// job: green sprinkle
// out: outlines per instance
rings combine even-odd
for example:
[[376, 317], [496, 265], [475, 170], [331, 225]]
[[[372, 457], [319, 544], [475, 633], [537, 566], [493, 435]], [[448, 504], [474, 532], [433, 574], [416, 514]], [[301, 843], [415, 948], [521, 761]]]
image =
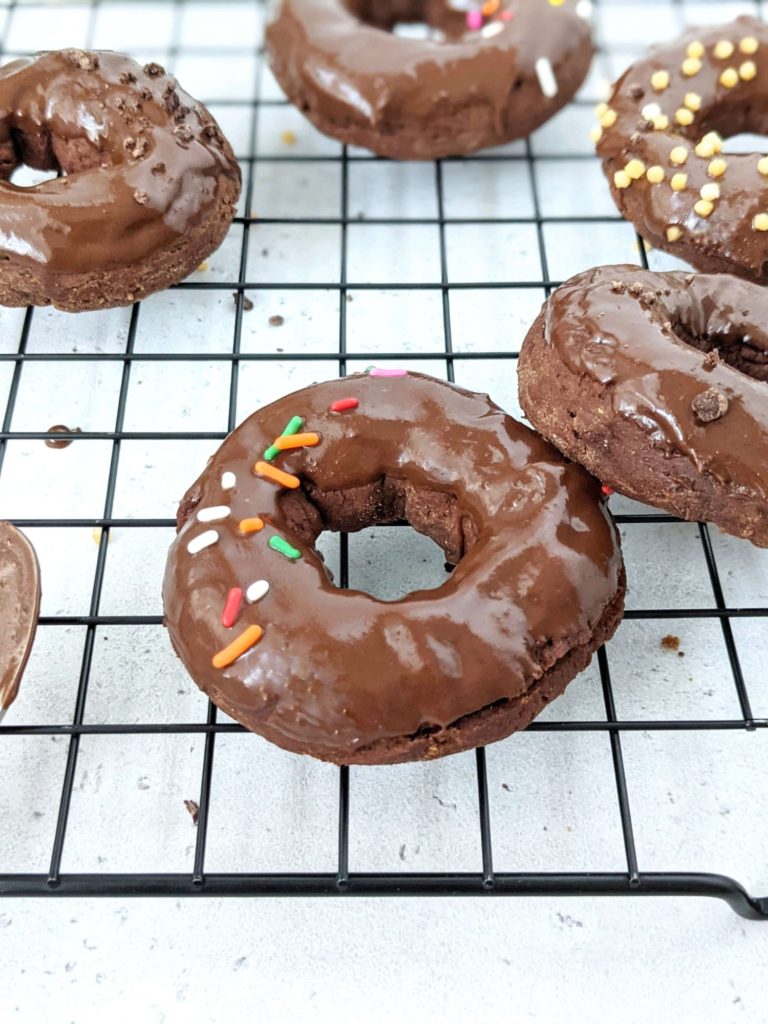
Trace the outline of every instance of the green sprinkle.
[[[294, 416], [290, 420], [282, 432], [281, 436], [295, 435], [301, 429], [304, 423], [303, 419], [298, 416]], [[272, 445], [264, 451], [263, 458], [267, 461], [272, 461], [280, 452], [276, 445]]]
[[371, 364], [364, 369], [364, 373], [368, 374], [371, 370], [375, 368], [375, 364]]
[[280, 536], [273, 535], [268, 542], [270, 548], [277, 551], [293, 561], [301, 557], [301, 552]]
[[294, 416], [290, 420], [280, 436], [294, 435], [301, 429], [304, 423], [303, 419], [298, 416]]

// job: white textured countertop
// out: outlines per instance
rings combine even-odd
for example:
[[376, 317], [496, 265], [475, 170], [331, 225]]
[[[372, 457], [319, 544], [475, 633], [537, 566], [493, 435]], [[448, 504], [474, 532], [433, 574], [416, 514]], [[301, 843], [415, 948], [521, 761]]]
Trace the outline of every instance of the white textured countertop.
[[[720, 901], [699, 899], [369, 899], [0, 899], [0, 1019], [21, 1021], [440, 1020], [767, 1021], [768, 925], [742, 920]], [[50, 4], [0, 2], [3, 54], [84, 44], [119, 49], [172, 66], [186, 89], [208, 102], [241, 156], [256, 142], [251, 214], [282, 221], [249, 228], [246, 281], [337, 282], [342, 240], [339, 223], [297, 224], [300, 217], [338, 219], [343, 196], [338, 144], [317, 134], [292, 108], [268, 103], [280, 94], [258, 55], [261, 13], [252, 3]], [[522, 142], [441, 168], [447, 280], [477, 286], [449, 291], [453, 352], [490, 355], [455, 361], [456, 383], [486, 391], [518, 416], [514, 362], [492, 356], [518, 347], [543, 298], [536, 203], [550, 276], [555, 281], [596, 263], [637, 261], [634, 232], [618, 220], [597, 161], [576, 157], [590, 152], [591, 102], [570, 106], [532, 138], [533, 172]], [[620, 735], [640, 871], [700, 871], [730, 874], [757, 896], [768, 895], [768, 731], [637, 729]], [[115, 492], [111, 516], [117, 520], [167, 519], [217, 443], [214, 439], [142, 440], [143, 432], [223, 432], [228, 425], [230, 363], [215, 356], [231, 352], [236, 311], [230, 288], [165, 292], [142, 303], [136, 323], [135, 353], [206, 353], [204, 361], [136, 360], [130, 369]], [[741, 712], [719, 619], [672, 617], [679, 608], [713, 609], [716, 602], [697, 525], [644, 523], [622, 528], [632, 609], [668, 609], [671, 617], [626, 620], [607, 650], [618, 720], [738, 720]], [[495, 870], [626, 872], [609, 734], [596, 731], [530, 731], [487, 750]], [[199, 799], [203, 734], [83, 735], [61, 863], [62, 873], [191, 872], [197, 834], [182, 800]], [[287, 754], [245, 733], [223, 733], [216, 740], [205, 868], [206, 872], [335, 872], [338, 774], [333, 767]], [[478, 872], [481, 868], [474, 755], [468, 754], [430, 764], [351, 771], [349, 860], [351, 872]], [[347, 227], [347, 366], [359, 370], [381, 352], [442, 353], [444, 316], [441, 289], [395, 290], [394, 282], [440, 283], [440, 233], [437, 223], [398, 226], [352, 223]], [[20, 374], [10, 430], [35, 433], [60, 422], [90, 432], [114, 432], [124, 363], [102, 357], [125, 352], [131, 310], [74, 316], [38, 309], [29, 324], [25, 351], [37, 355], [65, 350], [94, 356], [77, 362], [27, 361]], [[254, 307], [242, 316], [241, 352], [272, 352], [274, 359], [240, 364], [235, 418], [292, 389], [338, 373], [339, 315], [338, 290], [249, 290]], [[87, 725], [205, 722], [206, 704], [173, 655], [161, 626], [97, 625], [84, 716]], [[48, 871], [70, 741], [65, 735], [0, 735], [0, 874]], [[60, 452], [24, 438], [9, 440], [0, 475], [0, 516], [19, 520], [102, 519], [113, 441], [85, 439]], [[88, 640], [85, 624], [43, 624], [21, 692], [3, 726], [71, 723]], [[671, 37], [682, 21], [719, 21], [756, 4], [629, 4], [604, 0], [598, 15], [605, 45], [581, 97], [591, 101], [644, 43]], [[112, 527], [98, 606], [99, 616], [157, 616], [169, 527]], [[347, 166], [349, 217], [435, 219], [438, 213], [435, 166], [375, 162], [356, 150]], [[443, 563], [433, 544], [407, 530], [381, 529], [350, 538], [351, 584], [389, 595], [440, 581]], [[91, 527], [28, 527], [41, 558], [46, 618], [89, 614], [99, 547]], [[768, 606], [768, 554], [712, 530], [713, 551], [728, 607]], [[733, 635], [754, 716], [768, 717], [768, 637], [764, 618], [734, 618]], [[543, 722], [606, 720], [598, 667], [594, 663], [542, 717]], [[244, 227], [238, 224], [194, 281], [230, 283], [238, 279]], [[25, 312], [0, 309], [0, 353], [17, 353]], [[13, 383], [14, 363], [0, 360], [0, 410]], [[444, 360], [408, 359], [409, 368], [445, 375]], [[659, 646], [668, 632], [679, 636], [684, 658]], [[483, 283], [514, 281], [529, 287], [489, 289]], [[652, 267], [672, 266], [670, 258], [651, 252]], [[613, 497], [615, 512], [643, 510]]]

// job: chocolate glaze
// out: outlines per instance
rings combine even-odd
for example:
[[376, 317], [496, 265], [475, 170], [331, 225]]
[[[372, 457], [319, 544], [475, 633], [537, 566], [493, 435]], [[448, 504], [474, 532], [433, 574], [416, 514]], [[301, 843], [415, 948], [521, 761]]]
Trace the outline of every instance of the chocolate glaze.
[[[723, 154], [728, 166], [722, 178], [711, 178], [707, 172], [711, 157], [697, 156], [693, 148], [707, 132], [716, 131], [724, 138], [744, 132], [768, 134], [768, 27], [756, 19], [745, 15], [726, 25], [688, 30], [678, 40], [653, 48], [645, 58], [630, 67], [616, 83], [607, 106], [618, 114], [614, 126], [604, 129], [597, 147], [619, 211], [655, 246], [679, 255], [701, 270], [730, 272], [764, 283], [768, 280], [768, 232], [753, 229], [754, 215], [768, 212], [768, 178], [757, 171], [759, 154]], [[660, 165], [667, 171], [664, 183], [653, 185], [644, 177], [623, 189], [614, 187], [614, 173], [636, 157], [647, 166]], [[722, 195], [710, 216], [702, 217], [693, 210], [702, 186], [716, 180]], [[718, 80], [725, 68], [737, 68], [750, 59], [758, 70], [754, 78], [727, 89]], [[681, 70], [689, 42], [700, 41], [705, 49], [699, 73], [687, 77]], [[701, 108], [689, 126], [676, 125], [675, 116], [689, 92], [701, 96]], [[655, 130], [640, 114], [644, 107], [654, 102], [669, 119], [668, 131]], [[660, 70], [670, 73], [669, 87], [660, 93], [651, 88], [651, 74]], [[736, 51], [729, 59], [718, 59], [713, 54], [714, 45], [723, 39], [733, 43]], [[684, 166], [673, 166], [668, 157], [673, 148], [684, 144], [690, 151]], [[740, 53], [737, 43], [745, 37], [754, 37], [760, 46], [752, 56]], [[675, 193], [670, 186], [671, 175], [676, 172], [688, 174], [687, 189]], [[681, 228], [680, 239], [670, 243], [665, 232], [670, 225]]]
[[[239, 181], [239, 167], [211, 115], [157, 65], [140, 66], [127, 57], [111, 52], [66, 51], [46, 53], [33, 59], [16, 60], [0, 69], [0, 259], [33, 267], [38, 275], [93, 272], [134, 264], [181, 238], [210, 215], [217, 205], [218, 182], [222, 176]], [[62, 176], [30, 188], [15, 187], [8, 181], [14, 169], [22, 163], [43, 170], [61, 170]]]
[[[54, 449], [65, 449], [72, 444], [72, 438], [63, 438], [61, 439], [49, 438], [44, 441], [47, 447]], [[66, 434], [81, 433], [81, 427], [70, 428], [63, 424], [56, 424], [47, 429], [49, 434]]]
[[[490, 37], [467, 29], [465, 14], [443, 0], [349, 0], [283, 0], [274, 20], [267, 28], [266, 43], [273, 71], [290, 99], [323, 131], [347, 141], [365, 145], [382, 155], [422, 159], [467, 152], [527, 135], [559, 110], [571, 97], [586, 76], [593, 52], [588, 23], [575, 14], [572, 0], [557, 7], [541, 0], [506, 0], [500, 9], [509, 20], [492, 22], [496, 34]], [[426, 22], [441, 33], [444, 39], [419, 40], [397, 36], [390, 31], [397, 22]], [[554, 97], [544, 97], [534, 66], [541, 56], [550, 60], [559, 89]]]
[[30, 654], [37, 626], [40, 597], [40, 585], [39, 568], [34, 550], [27, 538], [7, 522], [0, 522], [0, 718], [16, 697], [23, 672]]
[[[534, 424], [563, 450], [620, 491], [688, 518], [713, 518], [723, 529], [768, 545], [768, 296], [762, 288], [729, 275], [659, 274], [624, 265], [597, 268], [575, 276], [555, 291], [525, 341], [520, 360], [520, 401]], [[557, 406], [551, 399], [551, 387], [560, 395]]]
[[[579, 467], [562, 459], [548, 443], [508, 416], [488, 398], [418, 374], [389, 378], [359, 375], [318, 384], [281, 399], [251, 416], [226, 440], [181, 504], [178, 536], [171, 549], [164, 584], [165, 616], [174, 646], [196, 682], [231, 715], [282, 747], [337, 761], [376, 761], [375, 745], [426, 730], [438, 731], [495, 703], [525, 698], [556, 664], [592, 639], [592, 632], [612, 605], [611, 633], [620, 614], [623, 572], [617, 534], [594, 481]], [[438, 590], [415, 592], [393, 603], [334, 587], [313, 544], [322, 529], [351, 529], [404, 519], [441, 543], [455, 569]], [[319, 446], [282, 453], [278, 465], [301, 479], [301, 489], [290, 492], [254, 475], [251, 467], [295, 414], [322, 437]], [[258, 604], [246, 605], [233, 631], [221, 626], [221, 612], [228, 590], [267, 579], [270, 591]], [[264, 628], [262, 641], [226, 670], [213, 669], [210, 658], [252, 623]], [[303, 557], [292, 563], [267, 546], [275, 532], [299, 549]], [[214, 523], [198, 522], [197, 509], [231, 505], [231, 516]], [[211, 527], [219, 534], [218, 542], [191, 556], [189, 541]], [[259, 515], [267, 524], [260, 533], [241, 536], [238, 521]], [[360, 399], [357, 410], [330, 413], [330, 403], [349, 396]], [[223, 490], [222, 473], [235, 473], [235, 488]]]

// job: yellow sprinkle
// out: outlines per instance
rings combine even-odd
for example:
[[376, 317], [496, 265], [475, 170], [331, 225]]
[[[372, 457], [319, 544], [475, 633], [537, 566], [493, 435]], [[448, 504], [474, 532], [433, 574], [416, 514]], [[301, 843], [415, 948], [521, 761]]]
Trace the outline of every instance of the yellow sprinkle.
[[739, 83], [739, 75], [735, 68], [726, 68], [720, 75], [719, 80], [720, 84], [727, 88], [733, 88]]
[[687, 45], [687, 57], [696, 59], [700, 58], [704, 55], [705, 49], [703, 45], [700, 41], [693, 41]]
[[658, 165], [650, 166], [646, 173], [646, 177], [651, 184], [659, 184], [664, 181], [665, 175], [664, 168]]
[[640, 160], [635, 158], [630, 160], [626, 165], [624, 169], [627, 175], [633, 180], [637, 180], [645, 174], [646, 169], [644, 163]]
[[728, 59], [734, 52], [734, 44], [728, 40], [720, 40], [715, 45], [713, 49], [713, 54], [716, 59]]
[[727, 167], [727, 161], [721, 157], [717, 157], [712, 159], [708, 166], [707, 170], [708, 176], [716, 178], [721, 177], [724, 173]]
[[705, 218], [710, 216], [714, 209], [714, 204], [708, 200], [700, 199], [694, 205], [694, 210], [700, 217]]
[[666, 230], [666, 237], [669, 242], [673, 242], [677, 241], [681, 237], [682, 233], [681, 229], [675, 225], [669, 225]]
[[669, 126], [669, 119], [667, 115], [663, 114], [660, 114], [655, 116], [652, 120], [655, 130], [665, 131]]
[[751, 81], [757, 76], [757, 69], [755, 64], [752, 60], [743, 62], [740, 66], [738, 72], [740, 78], [745, 81]]
[[684, 102], [685, 107], [694, 112], [698, 112], [700, 110], [702, 101], [700, 95], [694, 92], [690, 92], [685, 95]]
[[296, 134], [291, 130], [284, 130], [281, 134], [281, 141], [286, 145], [294, 145], [297, 140]]
[[711, 182], [713, 183], [708, 183], [701, 187], [700, 192], [701, 198], [708, 201], [714, 201], [720, 198], [720, 189], [718, 184]]
[[675, 119], [677, 123], [684, 126], [688, 126], [692, 124], [694, 119], [694, 115], [692, 111], [684, 107], [681, 107], [675, 113]]
[[651, 75], [651, 83], [652, 87], [655, 91], [662, 92], [669, 86], [670, 81], [670, 77], [668, 72], [664, 70], [658, 70]]
[[695, 147], [695, 153], [700, 157], [705, 158], [709, 158], [721, 152], [723, 143], [721, 138], [717, 132], [706, 133]]
[[648, 120], [652, 120], [657, 116], [661, 114], [661, 109], [657, 103], [647, 103], [641, 110], [642, 117]]
[[614, 177], [614, 184], [616, 188], [623, 189], [629, 187], [632, 181], [632, 180], [626, 170], [620, 170], [615, 172]]
[[687, 183], [687, 175], [683, 173], [677, 173], [672, 176], [670, 183], [672, 190], [678, 192], [685, 190]]
[[752, 225], [753, 229], [762, 232], [768, 231], [768, 213], [759, 213], [753, 218]]
[[758, 162], [757, 167], [758, 171], [761, 175], [768, 176], [768, 156], [763, 156]]
[[594, 126], [590, 132], [590, 138], [593, 143], [596, 144], [599, 142], [602, 137], [603, 131], [602, 127], [598, 126]]
[[599, 102], [595, 108], [595, 114], [598, 119], [608, 110], [608, 106], [606, 102]]
[[757, 51], [758, 47], [758, 40], [754, 37], [748, 36], [741, 39], [738, 46], [741, 53], [751, 55]]
[[209, 269], [209, 265], [207, 261], [203, 261], [197, 268], [198, 272], [204, 272], [208, 270]]
[[612, 128], [617, 119], [617, 114], [615, 110], [609, 108], [600, 116], [600, 125], [604, 128]]
[[682, 62], [681, 69], [683, 76], [690, 77], [694, 76], [700, 72], [702, 67], [701, 62], [698, 58], [689, 57]]
[[681, 145], [673, 148], [669, 155], [670, 162], [675, 165], [682, 165], [686, 162], [688, 155], [688, 151], [687, 147]]

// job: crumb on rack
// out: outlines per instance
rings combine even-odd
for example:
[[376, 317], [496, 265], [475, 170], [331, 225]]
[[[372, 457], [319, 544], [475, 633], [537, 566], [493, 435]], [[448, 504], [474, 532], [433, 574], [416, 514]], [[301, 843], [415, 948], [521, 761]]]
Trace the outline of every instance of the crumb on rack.
[[189, 813], [192, 819], [192, 824], [195, 825], [198, 823], [199, 813], [199, 806], [196, 801], [189, 799], [184, 799], [183, 803], [186, 809]]
[[293, 145], [297, 142], [297, 137], [295, 133], [291, 130], [284, 130], [281, 134], [281, 141], [286, 145]]
[[278, 314], [269, 317], [269, 321], [270, 326], [277, 327], [284, 325], [284, 317]]
[[681, 641], [678, 636], [672, 634], [668, 634], [661, 638], [660, 645], [664, 650], [677, 652], [679, 650]]

